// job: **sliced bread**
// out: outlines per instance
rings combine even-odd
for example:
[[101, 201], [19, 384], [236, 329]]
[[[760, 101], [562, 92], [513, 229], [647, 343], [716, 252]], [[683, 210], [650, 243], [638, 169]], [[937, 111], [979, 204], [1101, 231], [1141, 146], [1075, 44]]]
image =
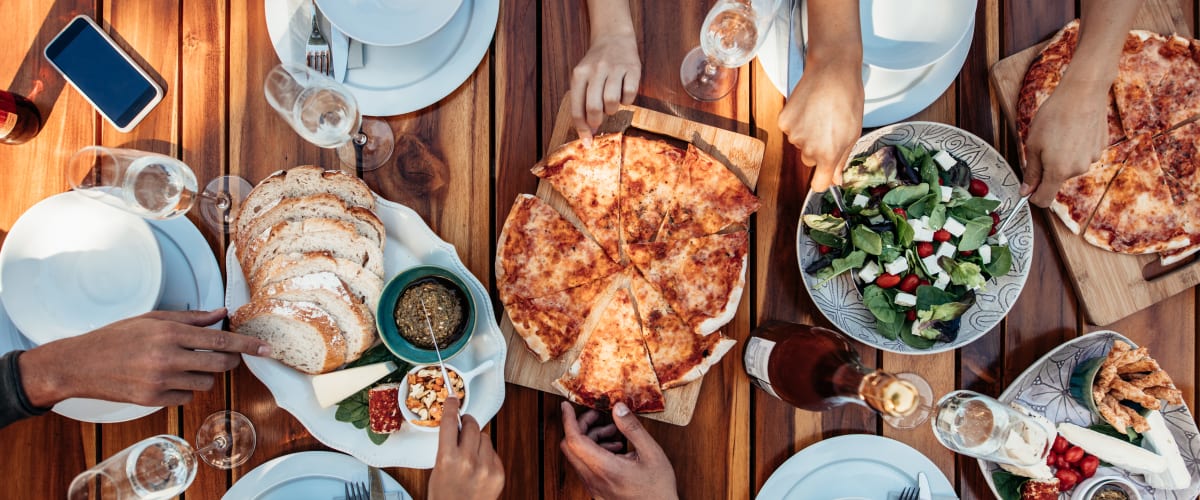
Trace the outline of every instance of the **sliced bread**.
[[337, 276], [347, 287], [352, 294], [372, 310], [377, 306], [384, 284], [379, 276], [366, 270], [362, 265], [342, 258], [334, 257], [329, 252], [317, 252], [281, 254], [260, 263], [258, 271], [250, 276], [249, 282], [251, 293], [276, 283], [292, 278], [316, 273], [329, 272]]
[[345, 362], [346, 343], [334, 319], [316, 304], [309, 302], [294, 302], [272, 299], [257, 299], [246, 304], [231, 316], [231, 325], [234, 332], [256, 337], [270, 344], [273, 358], [304, 373], [317, 374], [334, 370]]
[[346, 343], [345, 362], [355, 361], [368, 349], [373, 346], [377, 338], [374, 317], [370, 309], [351, 294], [341, 280], [331, 272], [321, 272], [290, 278], [260, 289], [255, 299], [274, 299], [292, 302], [311, 302], [329, 314], [335, 321]]
[[237, 234], [242, 234], [250, 222], [257, 216], [287, 198], [301, 197], [324, 193], [332, 194], [340, 198], [348, 205], [374, 210], [375, 202], [372, 192], [365, 183], [353, 175], [337, 170], [326, 170], [321, 167], [312, 165], [296, 167], [274, 173], [259, 183], [242, 203], [237, 220]]
[[263, 232], [248, 243], [245, 251], [237, 250], [244, 257], [240, 260], [244, 274], [252, 276], [260, 268], [259, 264], [281, 254], [325, 251], [336, 257], [346, 259], [361, 265], [369, 271], [381, 277], [384, 272], [383, 252], [378, 244], [358, 234], [353, 225], [343, 221], [331, 219], [310, 219], [296, 222], [282, 222]]
[[[331, 194], [324, 193], [315, 195], [285, 199], [251, 219], [243, 231], [236, 236], [237, 250], [244, 252], [249, 245], [251, 239], [279, 223], [321, 218], [339, 220], [351, 223], [359, 234], [375, 242], [382, 248], [385, 240], [385, 232], [384, 225], [376, 215], [368, 209], [348, 205], [340, 198]], [[239, 261], [244, 257], [239, 254]]]

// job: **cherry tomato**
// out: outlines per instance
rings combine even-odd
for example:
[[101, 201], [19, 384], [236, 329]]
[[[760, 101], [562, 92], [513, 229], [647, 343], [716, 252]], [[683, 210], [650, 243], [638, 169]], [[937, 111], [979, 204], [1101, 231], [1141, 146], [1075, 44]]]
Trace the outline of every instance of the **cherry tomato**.
[[1079, 462], [1079, 469], [1081, 474], [1084, 479], [1091, 478], [1095, 473], [1099, 465], [1099, 460], [1097, 456], [1087, 455]]
[[989, 236], [994, 235], [997, 229], [1000, 222], [1000, 217], [997, 212], [993, 212], [989, 214], [992, 218], [993, 222], [991, 229], [989, 232]]
[[978, 179], [972, 179], [969, 184], [968, 190], [971, 195], [977, 197], [981, 197], [985, 196], [989, 193], [989, 189], [986, 183]]
[[939, 186], [942, 185], [944, 185], [944, 181], [940, 178], [939, 177], [938, 182]]
[[888, 289], [896, 286], [900, 281], [900, 277], [896, 275], [888, 273], [884, 273], [876, 277], [875, 284], [881, 288]]
[[942, 242], [946, 242], [950, 240], [952, 235], [948, 231], [944, 229], [940, 229], [935, 232], [933, 238], [935, 241]]
[[918, 242], [916, 246], [917, 253], [920, 258], [925, 258], [934, 253], [934, 248], [931, 242]]
[[1065, 460], [1069, 463], [1073, 464], [1079, 462], [1083, 457], [1085, 453], [1083, 449], [1077, 446], [1071, 446], [1063, 455]]
[[925, 279], [921, 279], [919, 282], [919, 286], [927, 286], [931, 285], [931, 282], [929, 280]]
[[1054, 454], [1060, 454], [1066, 451], [1070, 446], [1069, 442], [1061, 436], [1056, 436], [1052, 449]]
[[1070, 464], [1066, 462], [1062, 455], [1057, 455], [1055, 459], [1055, 467], [1058, 469], [1070, 469]]
[[822, 255], [829, 253], [832, 249], [831, 247], [824, 245], [819, 245], [818, 248], [819, 253]]
[[903, 278], [899, 284], [900, 290], [906, 293], [913, 293], [919, 284], [920, 278], [915, 274], [910, 273]]
[[1057, 463], [1057, 459], [1059, 456], [1052, 452], [1047, 454], [1046, 461], [1046, 465], [1050, 467], [1055, 467]]
[[1060, 469], [1054, 474], [1059, 481], [1059, 491], [1065, 492], [1074, 487], [1081, 479], [1078, 473], [1069, 469]]
[[959, 254], [963, 256], [969, 256], [974, 254], [974, 251], [970, 250], [961, 250], [963, 251], [959, 251]]
[[841, 210], [836, 207], [832, 209], [831, 214], [831, 215], [835, 217], [840, 218], [842, 217], [842, 213]]
[[892, 209], [894, 213], [902, 218], [907, 218], [906, 215], [906, 211], [901, 207], [897, 207]]
[[907, 322], [908, 321], [916, 321], [917, 317], [917, 313], [915, 309], [911, 309], [905, 312]]

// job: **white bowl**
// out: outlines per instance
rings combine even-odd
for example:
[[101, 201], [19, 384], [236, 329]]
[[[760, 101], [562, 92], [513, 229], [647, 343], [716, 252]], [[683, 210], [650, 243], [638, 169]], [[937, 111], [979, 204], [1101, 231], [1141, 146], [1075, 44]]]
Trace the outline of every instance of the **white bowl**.
[[[414, 366], [406, 375], [400, 387], [399, 404], [402, 416], [413, 428], [425, 432], [439, 432], [439, 426], [428, 426], [415, 424], [420, 418], [407, 407], [406, 401], [410, 388], [407, 375], [412, 375], [421, 370], [430, 368], [440, 371], [440, 367], [435, 364]], [[492, 360], [486, 360], [470, 371], [463, 371], [449, 363], [445, 363], [446, 369], [458, 374], [464, 385], [463, 390], [464, 394], [461, 402], [460, 415], [468, 414], [471, 400], [471, 392], [470, 383], [476, 376], [492, 367], [494, 363]]]
[[1130, 480], [1117, 476], [1107, 476], [1101, 477], [1097, 476], [1084, 481], [1075, 487], [1069, 500], [1091, 500], [1094, 494], [1099, 492], [1100, 488], [1104, 486], [1114, 486], [1126, 493], [1130, 500], [1141, 500], [1142, 497], [1136, 486]]
[[860, 19], [862, 32], [864, 63], [881, 68], [896, 70], [911, 70], [934, 64], [950, 53], [967, 32], [972, 30], [977, 4], [976, 0], [864, 0], [860, 5]]
[[332, 25], [350, 37], [366, 44], [380, 46], [398, 46], [411, 44], [422, 40], [441, 30], [453, 17], [463, 4], [462, 0], [316, 0], [319, 9]]
[[151, 311], [157, 303], [163, 286], [164, 275], [158, 243], [146, 221], [133, 214], [72, 191], [44, 199], [22, 214], [12, 227], [0, 252], [0, 297], [14, 324], [31, 340], [39, 345], [84, 333], [116, 321]]

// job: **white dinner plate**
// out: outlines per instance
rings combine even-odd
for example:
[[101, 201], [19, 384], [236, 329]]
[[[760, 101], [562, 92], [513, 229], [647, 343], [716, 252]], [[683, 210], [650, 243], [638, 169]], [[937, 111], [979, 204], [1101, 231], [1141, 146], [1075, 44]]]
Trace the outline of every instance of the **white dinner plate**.
[[464, 0], [316, 0], [317, 5], [326, 18], [339, 29], [351, 37], [367, 44], [382, 46], [394, 46], [412, 44], [428, 37], [446, 25], [460, 8]]
[[935, 496], [955, 496], [954, 487], [935, 464], [918, 451], [899, 441], [875, 435], [851, 434], [823, 440], [800, 451], [783, 463], [768, 479], [756, 498], [760, 500], [829, 500], [851, 498], [889, 499], [889, 494], [917, 484], [917, 475], [923, 471], [929, 479], [931, 493]]
[[[363, 44], [364, 67], [347, 70], [344, 83], [356, 99], [363, 115], [390, 116], [411, 112], [436, 103], [456, 89], [471, 76], [490, 47], [499, 14], [499, 0], [461, 0], [462, 4], [443, 28], [419, 42], [401, 46], [386, 47]], [[305, 43], [311, 31], [311, 3], [307, 0], [264, 0], [267, 29], [279, 59], [286, 63], [303, 64]], [[395, 30], [404, 32], [405, 26], [396, 26]]]
[[163, 266], [155, 236], [144, 219], [75, 191], [69, 191], [43, 199], [23, 213], [12, 226], [0, 251], [0, 298], [12, 321], [26, 336], [39, 345], [85, 333], [118, 320], [149, 312], [157, 303], [163, 284]]
[[[974, 24], [973, 16], [969, 27], [948, 55], [933, 64], [907, 71], [895, 71], [869, 65], [864, 65], [864, 90], [865, 94], [863, 128], [873, 128], [903, 120], [923, 110], [939, 98], [954, 81], [967, 57], [973, 40]], [[780, 9], [779, 16], [772, 29], [768, 31], [757, 58], [769, 80], [786, 98], [790, 93], [796, 82], [788, 82], [788, 72], [787, 63], [790, 51], [799, 51], [798, 46], [788, 46], [788, 8]]]
[[[185, 216], [168, 220], [148, 220], [161, 252], [165, 276], [163, 293], [156, 310], [209, 310], [223, 306], [224, 287], [217, 261], [199, 230]], [[54, 412], [76, 420], [97, 423], [113, 423], [133, 420], [153, 413], [161, 408], [83, 398], [75, 398], [61, 402], [53, 408]], [[16, 349], [31, 350], [36, 344], [25, 337], [9, 319], [6, 311], [0, 306], [0, 353]], [[220, 329], [220, 323], [209, 328]]]
[[[234, 483], [222, 498], [226, 500], [293, 500], [312, 499], [329, 500], [344, 496], [346, 482], [359, 482], [369, 484], [369, 470], [365, 464], [347, 455], [325, 451], [307, 451], [281, 456], [260, 465]], [[384, 489], [389, 499], [412, 500], [411, 496], [391, 475], [381, 474]]]
[[860, 5], [860, 22], [862, 37], [864, 62], [874, 67], [895, 70], [914, 70], [935, 63], [948, 55], [963, 37], [966, 32], [972, 31], [977, 2], [973, 0], [863, 0]]
[[[1106, 356], [1115, 340], [1121, 340], [1135, 347], [1135, 343], [1114, 331], [1097, 331], [1072, 339], [1051, 351], [1035, 362], [1010, 384], [998, 399], [1004, 403], [1016, 402], [1040, 413], [1054, 423], [1069, 422], [1086, 427], [1097, 421], [1087, 409], [1070, 395], [1070, 378], [1078, 364], [1098, 356]], [[1165, 405], [1162, 414], [1182, 454], [1192, 478], [1189, 488], [1172, 491], [1158, 491], [1146, 486], [1142, 476], [1103, 464], [1097, 470], [1095, 477], [1120, 476], [1132, 481], [1138, 488], [1143, 499], [1191, 500], [1200, 496], [1200, 434], [1194, 417], [1186, 405]], [[990, 488], [996, 493], [992, 475], [1000, 466], [987, 461], [977, 460]], [[1060, 498], [1069, 498], [1065, 493]]]
[[[470, 370], [489, 358], [494, 363], [492, 368], [481, 373], [472, 382], [471, 413], [483, 426], [497, 414], [503, 402], [505, 394], [503, 370], [507, 349], [491, 306], [492, 302], [485, 288], [463, 264], [454, 247], [437, 236], [412, 209], [376, 196], [377, 214], [384, 224], [387, 234], [384, 254], [385, 282], [407, 269], [420, 265], [435, 265], [452, 270], [466, 283], [474, 298], [476, 323], [475, 332], [465, 348], [453, 360], [463, 370]], [[271, 391], [278, 406], [290, 412], [322, 443], [376, 467], [432, 468], [438, 446], [437, 433], [422, 432], [406, 424], [381, 445], [372, 443], [364, 430], [334, 419], [337, 407], [321, 408], [316, 399], [310, 377], [273, 359], [243, 355], [246, 365]], [[249, 300], [248, 286], [235, 256], [235, 247], [230, 245], [226, 260], [228, 281], [226, 299], [228, 310], [235, 311]]]

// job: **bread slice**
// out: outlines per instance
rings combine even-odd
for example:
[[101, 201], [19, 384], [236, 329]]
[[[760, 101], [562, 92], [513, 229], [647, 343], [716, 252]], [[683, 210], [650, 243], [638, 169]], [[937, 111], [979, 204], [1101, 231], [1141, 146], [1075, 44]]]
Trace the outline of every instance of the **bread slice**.
[[260, 268], [259, 264], [281, 254], [327, 251], [335, 257], [346, 259], [361, 265], [369, 271], [381, 277], [384, 271], [382, 250], [378, 244], [358, 234], [353, 225], [343, 221], [331, 219], [309, 219], [295, 222], [282, 222], [263, 232], [248, 243], [241, 263], [245, 274], [252, 276]]
[[375, 202], [372, 192], [365, 183], [353, 175], [337, 170], [326, 170], [321, 167], [312, 165], [297, 167], [277, 172], [269, 176], [259, 183], [242, 203], [236, 223], [237, 234], [242, 234], [252, 219], [286, 199], [325, 193], [332, 194], [343, 200], [348, 205], [374, 210]]
[[374, 317], [370, 309], [351, 294], [341, 280], [328, 271], [291, 278], [278, 282], [260, 290], [254, 299], [273, 299], [294, 302], [311, 302], [330, 315], [335, 321], [345, 341], [345, 362], [355, 361], [368, 349], [373, 346], [377, 338]]
[[377, 307], [384, 283], [379, 276], [366, 270], [362, 265], [342, 258], [335, 257], [326, 251], [281, 254], [262, 262], [258, 271], [249, 276], [250, 289], [252, 294], [263, 288], [290, 278], [323, 272], [330, 272], [340, 279], [353, 295], [372, 310]]
[[332, 371], [345, 363], [346, 343], [333, 318], [316, 304], [309, 302], [293, 302], [271, 299], [258, 299], [247, 303], [231, 316], [231, 325], [234, 332], [254, 336], [267, 342], [272, 348], [272, 357], [289, 366], [308, 374], [317, 374]]
[[323, 193], [315, 195], [284, 199], [274, 206], [262, 212], [250, 220], [244, 231], [236, 235], [237, 246], [239, 250], [245, 250], [250, 240], [257, 235], [281, 222], [292, 222], [307, 219], [322, 218], [340, 220], [351, 223], [359, 234], [370, 239], [383, 247], [385, 240], [385, 229], [381, 220], [372, 212], [366, 208], [351, 206], [335, 195]]

